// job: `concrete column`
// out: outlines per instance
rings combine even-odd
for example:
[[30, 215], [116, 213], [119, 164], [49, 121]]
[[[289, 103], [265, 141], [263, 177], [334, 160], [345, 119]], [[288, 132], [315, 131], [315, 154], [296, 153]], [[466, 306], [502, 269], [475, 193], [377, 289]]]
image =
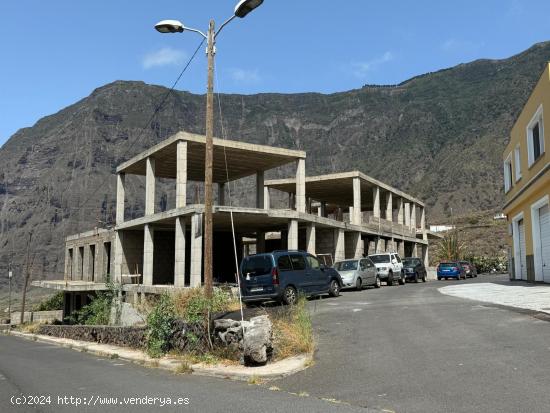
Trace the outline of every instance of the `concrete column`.
[[155, 210], [155, 160], [149, 156], [146, 160], [146, 172], [145, 205], [145, 215], [150, 215], [154, 214]]
[[355, 232], [353, 233], [354, 259], [358, 259], [362, 257], [364, 253], [364, 244], [362, 239], [361, 238], [361, 233], [359, 232]]
[[361, 200], [361, 186], [359, 177], [354, 177], [353, 180], [353, 217], [351, 217], [351, 221], [353, 224], [360, 225], [362, 224], [362, 214], [361, 207], [362, 203]]
[[326, 202], [321, 202], [320, 201], [319, 216], [324, 217], [328, 216], [327, 215], [326, 210]]
[[306, 248], [307, 252], [313, 255], [317, 254], [316, 253], [316, 229], [315, 225], [312, 223], [306, 227]]
[[196, 214], [192, 216], [191, 227], [191, 247], [190, 270], [190, 287], [197, 287], [201, 286], [202, 266], [203, 233], [202, 228], [202, 221], [203, 217], [202, 214]]
[[378, 218], [380, 218], [380, 194], [379, 187], [377, 186], [373, 188], [373, 217]]
[[82, 269], [82, 280], [87, 281], [91, 280], [90, 279], [89, 269], [90, 265], [90, 249], [89, 245], [85, 245], [84, 248], [84, 255]]
[[375, 252], [378, 253], [384, 252], [385, 245], [384, 247], [383, 243], [384, 245], [384, 240], [381, 238], [376, 238], [375, 241], [376, 245], [375, 246]]
[[376, 242], [375, 240], [371, 240], [369, 241], [368, 242], [368, 254], [372, 254], [376, 252]]
[[123, 232], [119, 231], [115, 231], [114, 247], [111, 253], [113, 260], [114, 268], [113, 275], [114, 279], [112, 281], [119, 283], [121, 282], [122, 268], [124, 257], [124, 253], [122, 245], [123, 241]]
[[153, 265], [154, 243], [154, 228], [149, 224], [144, 224], [144, 236], [143, 259], [143, 285], [149, 286], [153, 285]]
[[387, 192], [386, 195], [386, 209], [385, 216], [386, 220], [391, 221], [393, 221], [393, 211], [392, 194], [391, 192]]
[[297, 160], [296, 185], [296, 211], [305, 213], [305, 196], [306, 198], [305, 189], [305, 159], [301, 158]]
[[71, 265], [70, 257], [69, 248], [66, 248], [65, 252], [65, 256], [64, 275], [64, 280], [69, 280], [71, 279], [70, 275], [71, 273], [71, 269], [70, 265]]
[[177, 156], [176, 179], [176, 208], [181, 208], [186, 206], [187, 193], [186, 189], [187, 189], [187, 141], [177, 141]]
[[410, 204], [409, 202], [405, 202], [404, 205], [404, 225], [409, 228], [411, 227], [411, 223]]
[[398, 242], [398, 252], [400, 256], [400, 257], [404, 257], [405, 253], [404, 242], [403, 240], [399, 241]]
[[264, 187], [264, 209], [266, 209], [267, 210], [271, 208], [270, 203], [270, 196], [269, 187], [265, 186]]
[[298, 248], [298, 221], [293, 219], [294, 220], [290, 220], [288, 227], [288, 244], [287, 248], [290, 250], [297, 250]]
[[334, 242], [335, 248], [334, 261], [340, 261], [345, 259], [345, 233], [343, 229], [335, 229], [334, 232], [334, 236], [335, 240]]
[[414, 243], [413, 246], [412, 255], [413, 257], [417, 257], [418, 255], [417, 243]]
[[425, 267], [428, 268], [429, 264], [429, 253], [428, 249], [429, 249], [428, 245], [423, 245], [422, 248], [422, 257]]
[[419, 207], [420, 211], [420, 228], [423, 230], [425, 230], [426, 227], [425, 222], [425, 208], [423, 207]]
[[397, 220], [398, 224], [404, 225], [404, 206], [403, 199], [401, 198], [399, 198], [398, 205], [398, 209]]
[[117, 173], [117, 188], [116, 211], [116, 216], [115, 220], [117, 225], [123, 224], [124, 220], [124, 215], [125, 193], [125, 173]]
[[175, 255], [174, 278], [174, 287], [185, 287], [185, 251], [186, 241], [185, 237], [186, 233], [185, 217], [177, 217], [175, 223]]
[[416, 230], [416, 205], [417, 204], [413, 203], [411, 205], [411, 228], [414, 230]]
[[218, 205], [225, 205], [225, 183], [218, 183]]
[[265, 239], [265, 232], [259, 231], [256, 234], [256, 253], [264, 253], [266, 252]]
[[256, 208], [263, 209], [264, 207], [264, 172], [262, 171], [257, 171], [256, 176]]

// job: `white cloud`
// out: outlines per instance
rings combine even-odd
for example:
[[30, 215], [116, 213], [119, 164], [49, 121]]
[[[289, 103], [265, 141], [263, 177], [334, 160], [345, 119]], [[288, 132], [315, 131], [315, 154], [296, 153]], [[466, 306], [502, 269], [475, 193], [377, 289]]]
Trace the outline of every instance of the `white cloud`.
[[387, 50], [385, 53], [370, 60], [363, 62], [358, 62], [352, 63], [351, 68], [353, 75], [359, 78], [364, 78], [371, 72], [376, 69], [380, 66], [394, 59], [393, 53]]
[[160, 67], [168, 65], [174, 65], [181, 64], [188, 55], [183, 51], [171, 48], [172, 47], [164, 47], [156, 51], [151, 52], [145, 55], [142, 61], [142, 64], [145, 69], [149, 69], [155, 67]]
[[244, 69], [238, 68], [234, 68], [229, 71], [232, 79], [235, 83], [244, 84], [248, 85], [260, 83], [262, 79], [257, 69], [251, 70]]

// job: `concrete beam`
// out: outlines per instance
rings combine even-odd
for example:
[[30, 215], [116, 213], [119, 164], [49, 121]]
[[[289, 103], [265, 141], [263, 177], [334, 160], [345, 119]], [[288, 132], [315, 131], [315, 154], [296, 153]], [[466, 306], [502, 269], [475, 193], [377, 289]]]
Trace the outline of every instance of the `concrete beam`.
[[335, 247], [334, 260], [335, 262], [340, 261], [345, 259], [345, 233], [343, 229], [335, 229], [334, 232], [334, 243]]
[[203, 239], [202, 223], [203, 219], [203, 214], [196, 214], [192, 216], [191, 223], [191, 241], [190, 274], [190, 287], [200, 287], [202, 282], [201, 280], [202, 276], [202, 261]]
[[373, 217], [378, 218], [380, 218], [380, 188], [376, 185], [373, 189]]
[[315, 224], [311, 223], [306, 227], [306, 248], [307, 252], [313, 255], [317, 254], [316, 253], [316, 228]]
[[294, 219], [291, 219], [288, 225], [288, 244], [287, 248], [290, 250], [297, 250], [298, 248], [298, 220]]
[[144, 225], [144, 236], [143, 259], [143, 284], [149, 286], [153, 285], [153, 270], [154, 248], [154, 228], [149, 224]]
[[386, 220], [391, 221], [393, 221], [393, 210], [392, 193], [390, 192], [386, 192], [386, 209], [385, 216]]
[[146, 160], [146, 177], [145, 200], [145, 215], [150, 215], [154, 214], [155, 210], [155, 160], [149, 156]]
[[115, 221], [117, 225], [122, 224], [124, 221], [125, 197], [125, 173], [117, 173], [117, 188], [116, 211], [116, 216]]
[[256, 208], [264, 209], [264, 172], [262, 171], [257, 171], [256, 176]]
[[360, 225], [362, 224], [361, 197], [361, 183], [359, 177], [355, 177], [353, 180], [353, 216], [351, 220], [352, 224]]
[[306, 187], [305, 166], [305, 159], [301, 158], [296, 161], [297, 166], [296, 175], [296, 210], [299, 212], [305, 213], [305, 209], [306, 195], [305, 191]]
[[175, 223], [175, 255], [174, 278], [174, 287], [185, 287], [185, 265], [186, 241], [185, 237], [186, 233], [185, 217], [177, 217]]

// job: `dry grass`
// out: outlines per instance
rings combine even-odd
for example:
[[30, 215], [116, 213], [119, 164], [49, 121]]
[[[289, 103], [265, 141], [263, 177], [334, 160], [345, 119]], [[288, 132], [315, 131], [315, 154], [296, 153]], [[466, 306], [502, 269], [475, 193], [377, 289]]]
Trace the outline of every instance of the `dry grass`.
[[190, 374], [194, 371], [193, 370], [188, 363], [184, 361], [185, 362], [180, 363], [178, 367], [175, 369], [175, 373], [178, 374]]
[[315, 345], [310, 314], [307, 308], [307, 300], [302, 296], [294, 306], [289, 307], [284, 311], [273, 315], [274, 347], [274, 358], [278, 360], [304, 353], [309, 354], [313, 353]]
[[38, 329], [40, 325], [40, 323], [24, 323], [26, 324], [19, 325], [17, 328], [19, 331], [27, 333], [34, 334], [38, 333]]
[[191, 322], [204, 320], [208, 312], [213, 313], [224, 313], [236, 311], [240, 309], [240, 304], [238, 298], [232, 296], [231, 292], [225, 289], [215, 288], [211, 299], [206, 298], [203, 288], [198, 287], [184, 290], [176, 293], [172, 297], [174, 304], [176, 315], [183, 319]]

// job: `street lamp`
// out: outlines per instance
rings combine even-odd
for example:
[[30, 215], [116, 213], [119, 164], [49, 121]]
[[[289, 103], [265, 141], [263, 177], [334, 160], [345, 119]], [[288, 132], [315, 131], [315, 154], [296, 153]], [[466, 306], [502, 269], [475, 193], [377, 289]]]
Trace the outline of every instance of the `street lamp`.
[[212, 259], [212, 241], [213, 225], [212, 221], [213, 185], [213, 101], [213, 77], [214, 69], [215, 41], [222, 29], [236, 17], [243, 18], [252, 11], [263, 3], [263, 0], [241, 0], [235, 7], [234, 14], [223, 23], [216, 32], [214, 20], [210, 19], [208, 33], [206, 34], [199, 30], [187, 27], [177, 20], [163, 20], [155, 25], [155, 29], [161, 33], [180, 33], [184, 31], [189, 31], [197, 33], [204, 37], [207, 41], [208, 74], [207, 87], [206, 126], [205, 171], [205, 208], [204, 215], [205, 219], [204, 240], [204, 281], [205, 293], [207, 297], [211, 297], [212, 293], [213, 272]]

